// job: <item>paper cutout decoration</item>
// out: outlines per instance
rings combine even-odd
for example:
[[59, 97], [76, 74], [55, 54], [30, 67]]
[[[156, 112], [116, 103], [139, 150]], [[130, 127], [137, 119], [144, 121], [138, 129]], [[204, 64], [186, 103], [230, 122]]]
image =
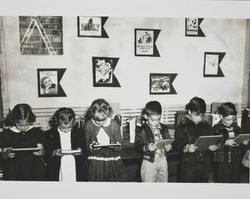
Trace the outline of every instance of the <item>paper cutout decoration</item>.
[[39, 69], [37, 70], [38, 88], [38, 96], [41, 97], [62, 97], [66, 96], [66, 95], [60, 84], [60, 82], [66, 70], [67, 69]]
[[63, 41], [62, 36], [63, 38], [62, 23], [62, 16], [20, 16], [19, 19], [20, 41], [20, 51], [22, 55], [59, 55], [63, 54]]
[[172, 84], [175, 79], [177, 75], [177, 73], [171, 73], [173, 74], [167, 73], [151, 73], [150, 76], [150, 94], [177, 94], [177, 93]]
[[202, 30], [201, 31], [200, 25], [204, 19], [202, 18], [185, 18], [185, 36], [198, 37], [205, 37], [205, 35]]
[[220, 67], [220, 64], [222, 60], [226, 53], [222, 52], [205, 52], [204, 55], [204, 65], [203, 76], [206, 77], [224, 77], [224, 75]]
[[157, 48], [155, 43], [158, 37], [161, 30], [155, 29], [135, 29], [135, 56], [147, 56], [156, 57], [160, 57], [160, 55]]
[[87, 37], [104, 38], [109, 38], [104, 28], [104, 24], [105, 24], [108, 18], [109, 17], [85, 17], [79, 16], [81, 17], [77, 17], [77, 21], [78, 27], [77, 25], [78, 33], [78, 37]]
[[120, 58], [104, 57], [92, 57], [93, 71], [93, 86], [96, 87], [120, 87], [120, 85], [117, 79], [114, 74], [114, 71], [116, 66], [119, 59]]

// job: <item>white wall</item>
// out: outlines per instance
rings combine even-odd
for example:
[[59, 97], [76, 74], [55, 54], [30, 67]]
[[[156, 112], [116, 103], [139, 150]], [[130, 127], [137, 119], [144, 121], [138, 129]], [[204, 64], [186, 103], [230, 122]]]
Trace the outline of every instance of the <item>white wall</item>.
[[[185, 104], [194, 96], [199, 96], [204, 98], [208, 104], [215, 101], [224, 101], [241, 102], [242, 98], [242, 92], [244, 64], [246, 20], [242, 19], [204, 19], [201, 25], [203, 31], [207, 37], [185, 37], [185, 18], [118, 18], [112, 17], [107, 20], [105, 28], [109, 38], [77, 38], [77, 17], [63, 17], [63, 24], [64, 54], [60, 56], [48, 56], [20, 55], [20, 49], [19, 28], [18, 17], [4, 17], [5, 41], [7, 59], [8, 77], [9, 101], [10, 107], [21, 102], [29, 103], [33, 107], [58, 107], [65, 106], [82, 107], [89, 106], [94, 99], [101, 97], [113, 102], [120, 102], [122, 107], [131, 106], [143, 106], [148, 100], [158, 100], [164, 105]], [[121, 88], [101, 88], [93, 87], [92, 72], [92, 56], [103, 56], [120, 57], [114, 73], [121, 85]], [[67, 68], [67, 69], [60, 83], [68, 97], [42, 98], [38, 98], [37, 83], [37, 68]], [[134, 57], [134, 28], [145, 28], [162, 29], [156, 43], [161, 57]], [[149, 95], [149, 73], [178, 73], [178, 74], [173, 84], [178, 95]], [[221, 64], [221, 68], [225, 76], [221, 78], [203, 78], [203, 57], [205, 51], [227, 52]]]

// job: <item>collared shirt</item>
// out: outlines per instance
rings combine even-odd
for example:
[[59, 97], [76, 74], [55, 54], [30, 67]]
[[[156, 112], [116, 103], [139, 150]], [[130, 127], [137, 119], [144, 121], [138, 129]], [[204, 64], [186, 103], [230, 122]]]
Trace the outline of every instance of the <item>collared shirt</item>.
[[[61, 162], [59, 180], [62, 181], [67, 181], [69, 182], [76, 181], [76, 176], [75, 163], [75, 159], [73, 155], [65, 155], [61, 157]], [[70, 131], [66, 133], [60, 130], [59, 126], [58, 129], [57, 129], [59, 133], [61, 146], [61, 150], [72, 150], [71, 145], [71, 131]]]

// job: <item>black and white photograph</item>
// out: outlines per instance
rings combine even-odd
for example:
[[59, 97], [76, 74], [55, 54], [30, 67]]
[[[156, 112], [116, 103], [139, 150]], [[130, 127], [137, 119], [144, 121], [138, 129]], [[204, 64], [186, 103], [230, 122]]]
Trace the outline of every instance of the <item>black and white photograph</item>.
[[61, 16], [20, 16], [19, 19], [20, 44], [20, 49], [21, 55], [59, 55], [63, 54], [63, 37], [62, 20], [63, 20]]
[[203, 76], [206, 77], [224, 77], [224, 75], [220, 66], [220, 64], [226, 53], [222, 52], [205, 52], [204, 55], [204, 67]]
[[205, 36], [200, 26], [200, 25], [204, 19], [202, 18], [185, 18], [185, 34], [188, 38], [189, 36], [192, 37], [205, 37]]
[[[122, 2], [109, 4], [109, 0], [99, 4], [78, 3], [69, 3], [48, 4], [42, 1], [36, 4], [45, 8], [41, 14], [30, 6], [30, 12], [15, 12], [7, 13], [0, 10], [0, 185], [2, 198], [10, 198], [14, 194], [20, 198], [20, 193], [27, 193], [33, 198], [68, 198], [72, 197], [121, 199], [130, 198], [188, 198], [205, 197], [203, 199], [248, 197], [245, 189], [249, 190], [250, 180], [250, 34], [250, 5], [229, 3], [225, 8], [225, 3], [183, 3], [184, 11], [180, 12], [181, 3], [171, 4], [144, 3], [140, 4], [135, 0], [131, 6], [123, 6]], [[67, 5], [67, 12], [59, 10], [60, 4]], [[240, 12], [243, 16], [236, 15], [235, 11]], [[68, 10], [74, 10], [70, 15]], [[9, 6], [8, 10], [15, 9]]]
[[135, 54], [138, 55], [153, 55], [154, 53], [154, 31], [152, 30], [143, 30], [135, 29], [135, 42], [136, 40], [135, 49]]
[[150, 94], [170, 94], [171, 92], [170, 86], [171, 84], [170, 79], [170, 75], [168, 74], [150, 74]]
[[101, 37], [102, 35], [102, 26], [103, 26], [102, 22], [102, 18], [100, 17], [83, 17], [81, 16], [77, 18], [78, 22], [78, 36], [83, 37]]
[[93, 66], [93, 85], [96, 87], [119, 87], [120, 85], [116, 78], [114, 74], [114, 70], [119, 59], [120, 58], [102, 57], [94, 57], [92, 58]]
[[38, 79], [39, 91], [39, 95], [40, 97], [45, 96], [54, 96], [58, 95], [58, 72], [57, 70], [39, 69], [38, 70]]

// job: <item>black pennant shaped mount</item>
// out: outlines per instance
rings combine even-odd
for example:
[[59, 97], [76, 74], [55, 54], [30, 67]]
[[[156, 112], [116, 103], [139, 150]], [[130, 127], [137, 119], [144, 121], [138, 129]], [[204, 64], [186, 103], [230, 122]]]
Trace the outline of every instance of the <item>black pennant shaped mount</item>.
[[177, 73], [151, 73], [150, 76], [150, 93], [151, 95], [168, 94], [177, 94], [177, 93], [173, 85], [173, 81], [174, 81], [177, 75]]
[[160, 57], [160, 55], [156, 45], [156, 41], [158, 37], [161, 30], [157, 29], [135, 29], [135, 47], [134, 45], [135, 51], [135, 56], [147, 56], [156, 57]]
[[202, 30], [200, 26], [200, 25], [204, 19], [202, 18], [185, 18], [185, 36], [192, 37], [205, 37], [205, 35]]
[[107, 33], [104, 28], [104, 26], [108, 18], [109, 17], [88, 17], [78, 16], [77, 19], [77, 27], [78, 37], [85, 37], [104, 38], [109, 38], [108, 34]]
[[206, 77], [224, 77], [224, 75], [221, 69], [220, 64], [222, 61], [226, 53], [224, 52], [205, 52], [204, 55], [204, 63], [203, 76]]
[[96, 87], [121, 87], [119, 82], [114, 74], [114, 71], [118, 62], [119, 58], [109, 57], [92, 57], [93, 76], [93, 86]]
[[56, 68], [52, 69], [51, 68], [49, 69], [39, 69], [37, 70], [38, 88], [38, 96], [41, 97], [65, 97], [66, 95], [61, 85], [60, 86], [60, 82], [66, 70], [65, 68], [60, 69]]

